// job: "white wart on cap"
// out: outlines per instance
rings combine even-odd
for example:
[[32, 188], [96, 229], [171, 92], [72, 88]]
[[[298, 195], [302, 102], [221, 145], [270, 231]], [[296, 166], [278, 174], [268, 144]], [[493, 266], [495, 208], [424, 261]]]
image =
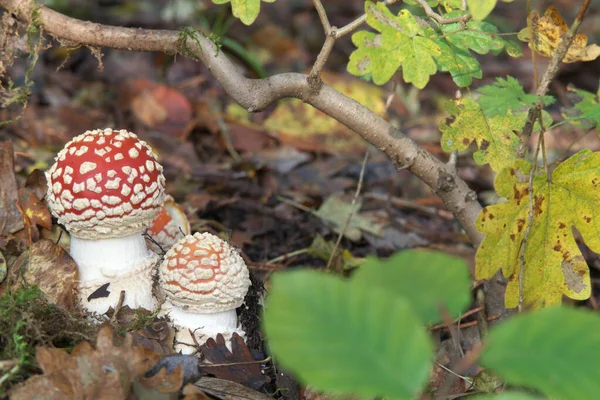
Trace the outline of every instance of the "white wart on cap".
[[[188, 354], [194, 352], [193, 346], [194, 341], [189, 334], [189, 330], [194, 331], [197, 343], [202, 344], [210, 337], [215, 338], [220, 332], [230, 344], [231, 334], [235, 331], [243, 337], [244, 333], [238, 325], [235, 309], [241, 306], [251, 283], [247, 266], [237, 251], [226, 242], [209, 233], [198, 233], [185, 237], [176, 243], [167, 253], [159, 269], [159, 276], [161, 287], [166, 297], [166, 301], [163, 308], [178, 329], [175, 349]], [[184, 343], [177, 346], [177, 342]]]

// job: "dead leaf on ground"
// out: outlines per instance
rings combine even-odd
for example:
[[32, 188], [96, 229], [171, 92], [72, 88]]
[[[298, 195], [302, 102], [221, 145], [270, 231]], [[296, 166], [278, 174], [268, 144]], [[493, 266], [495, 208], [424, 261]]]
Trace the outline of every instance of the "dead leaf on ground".
[[[326, 241], [321, 235], [317, 234], [307, 250], [307, 253], [314, 257], [322, 260], [328, 262], [335, 247], [335, 243], [332, 241]], [[333, 260], [332, 269], [336, 271], [340, 271], [347, 270], [358, 267], [364, 262], [364, 258], [357, 258], [352, 255], [349, 250], [340, 247], [337, 250], [337, 257]]]
[[267, 381], [266, 376], [262, 374], [260, 364], [252, 356], [247, 346], [242, 338], [236, 333], [234, 333], [231, 340], [232, 351], [228, 349], [221, 334], [217, 335], [217, 340], [210, 338], [205, 344], [201, 346], [201, 352], [207, 361], [209, 361], [213, 364], [225, 364], [227, 365], [212, 366], [209, 364], [202, 364], [201, 366], [205, 372], [216, 377], [236, 382], [256, 390], [260, 389]]
[[272, 400], [272, 397], [266, 395], [266, 394], [253, 390], [238, 383], [229, 380], [207, 377], [203, 377], [198, 381], [192, 384], [204, 392], [220, 399], [233, 399], [256, 400]]
[[[314, 213], [332, 228], [335, 232], [339, 233], [343, 231], [344, 236], [350, 240], [356, 242], [361, 240], [363, 231], [381, 237], [383, 234], [383, 229], [384, 225], [373, 220], [364, 215], [359, 212], [363, 202], [358, 198], [353, 209], [351, 201], [344, 200], [340, 194], [334, 194], [326, 199], [318, 210]], [[347, 219], [354, 212], [345, 230], [344, 229]]]
[[133, 381], [141, 377], [157, 361], [157, 356], [140, 347], [132, 347], [131, 336], [127, 335], [120, 345], [114, 345], [112, 330], [108, 325], [99, 330], [95, 349], [87, 342], [83, 342], [77, 345], [70, 354], [61, 349], [38, 347], [37, 352], [37, 360], [44, 374], [30, 378], [21, 385], [14, 388], [10, 394], [10, 398], [16, 400], [33, 399], [56, 399], [79, 398], [106, 400], [130, 399]]
[[[533, 48], [536, 52], [546, 57], [552, 57], [560, 44], [562, 36], [570, 29], [557, 9], [553, 6], [549, 6], [541, 18], [536, 10], [530, 13], [527, 20], [528, 26], [519, 32], [518, 37], [521, 41], [529, 42], [529, 46]], [[594, 60], [600, 56], [600, 46], [594, 44], [587, 46], [588, 39], [585, 34], [576, 34], [563, 60], [566, 63], [571, 63], [583, 61], [590, 61]], [[531, 40], [532, 31], [533, 33], [533, 40]]]
[[64, 249], [50, 240], [46, 239], [42, 239], [32, 244], [29, 252], [23, 252], [15, 262], [11, 268], [11, 280], [16, 286], [18, 283], [18, 276], [22, 276], [26, 283], [38, 285], [48, 301], [49, 302], [65, 309], [73, 309], [76, 304], [76, 298], [75, 294], [76, 288], [77, 270], [77, 266], [74, 260], [68, 255]]
[[[265, 128], [278, 134], [279, 138], [283, 143], [288, 144], [301, 150], [331, 153], [350, 153], [359, 154], [364, 153], [367, 143], [357, 134], [337, 121], [311, 106], [297, 99], [282, 100], [265, 122]], [[322, 75], [323, 81], [337, 90], [365, 106], [379, 116], [385, 116], [385, 105], [383, 92], [381, 88], [368, 84], [357, 79], [351, 79], [347, 76], [328, 72]]]
[[18, 200], [17, 184], [15, 175], [14, 164], [14, 153], [12, 144], [9, 140], [5, 142], [0, 142], [0, 182], [3, 182], [0, 186], [0, 235], [7, 235], [23, 229], [24, 223], [20, 212], [16, 204]]
[[41, 226], [48, 229], [52, 229], [52, 218], [47, 205], [40, 200], [32, 189], [22, 188], [18, 192], [18, 207], [21, 211], [32, 242], [36, 242], [39, 238], [40, 234], [37, 225]]
[[139, 120], [147, 126], [164, 132], [169, 135], [184, 139], [188, 132], [190, 124], [192, 120], [192, 107], [188, 99], [176, 89], [165, 85], [145, 80], [138, 79], [130, 82], [127, 88], [132, 96], [129, 104], [133, 113]]
[[46, 194], [47, 188], [47, 182], [45, 174], [42, 170], [38, 169], [34, 169], [29, 175], [25, 183], [25, 187], [31, 190], [35, 195], [39, 199], [43, 200]]

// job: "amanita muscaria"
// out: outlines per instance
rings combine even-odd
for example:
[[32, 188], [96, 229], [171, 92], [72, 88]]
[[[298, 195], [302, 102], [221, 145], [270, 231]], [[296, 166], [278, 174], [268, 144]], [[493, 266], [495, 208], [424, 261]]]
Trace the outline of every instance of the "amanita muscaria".
[[150, 224], [163, 204], [165, 180], [162, 169], [150, 147], [134, 134], [124, 130], [107, 129], [88, 131], [74, 138], [59, 152], [54, 164], [46, 173], [48, 183], [47, 200], [51, 212], [71, 234], [70, 254], [78, 265], [79, 287], [79, 297], [82, 305], [87, 311], [103, 313], [117, 304], [121, 290], [125, 291], [124, 305], [136, 308], [154, 309], [158, 304], [152, 293], [153, 269], [159, 258], [148, 250], [142, 233]]
[[[163, 313], [167, 314], [177, 329], [174, 349], [185, 354], [195, 353], [195, 344], [202, 345], [209, 338], [215, 338], [219, 333], [223, 335], [229, 347], [231, 347], [231, 337], [234, 331], [244, 338], [244, 332], [238, 324], [236, 310], [242, 303], [251, 284], [248, 269], [244, 261], [237, 251], [225, 241], [210, 233], [198, 233], [181, 238], [166, 254], [164, 260], [159, 268], [159, 276], [160, 286], [166, 298], [162, 307]], [[193, 332], [195, 339], [189, 332]]]
[[170, 248], [179, 240], [191, 232], [190, 224], [183, 210], [174, 200], [170, 195], [167, 195], [161, 208], [149, 227], [146, 232], [150, 239], [147, 242], [149, 248], [155, 253], [160, 254]]

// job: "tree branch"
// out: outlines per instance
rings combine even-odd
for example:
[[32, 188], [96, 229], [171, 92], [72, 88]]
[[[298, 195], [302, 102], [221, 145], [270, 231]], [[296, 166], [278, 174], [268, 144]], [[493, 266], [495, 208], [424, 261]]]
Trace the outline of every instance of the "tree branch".
[[[213, 76], [236, 102], [251, 112], [261, 110], [278, 100], [287, 97], [295, 97], [317, 108], [353, 130], [387, 155], [399, 167], [406, 168], [427, 184], [443, 201], [447, 209], [453, 213], [461, 224], [476, 247], [484, 236], [475, 229], [475, 221], [481, 209], [476, 195], [456, 173], [452, 167], [446, 165], [421, 148], [413, 141], [383, 119], [355, 101], [326, 85], [317, 92], [310, 90], [307, 75], [295, 73], [280, 74], [262, 79], [249, 79], [243, 76], [222, 51], [217, 52], [214, 43], [199, 34], [195, 37], [185, 39], [185, 47], [207, 66]], [[32, 2], [13, 0], [0, 0], [0, 6], [12, 13], [18, 20], [30, 22], [33, 6], [38, 7], [40, 21], [46, 32], [58, 39], [79, 43], [86, 46], [105, 47], [135, 51], [151, 51], [176, 54], [182, 50], [178, 31], [136, 29], [102, 25], [70, 18], [43, 6], [37, 6]]]

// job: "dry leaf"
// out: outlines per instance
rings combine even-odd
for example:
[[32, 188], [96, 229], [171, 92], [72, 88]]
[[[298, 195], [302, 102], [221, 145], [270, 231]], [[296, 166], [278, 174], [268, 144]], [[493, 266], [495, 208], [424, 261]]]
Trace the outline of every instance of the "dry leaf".
[[11, 275], [15, 275], [12, 280], [16, 286], [18, 282], [17, 276], [22, 276], [26, 283], [37, 285], [44, 294], [48, 302], [55, 304], [60, 308], [69, 309], [73, 309], [76, 303], [75, 296], [77, 273], [77, 266], [73, 259], [68, 255], [64, 249], [50, 240], [46, 239], [42, 239], [32, 244], [29, 252], [23, 252], [15, 262], [11, 268]]
[[36, 195], [33, 190], [26, 188], [21, 188], [18, 192], [18, 206], [25, 220], [26, 227], [29, 231], [30, 238], [32, 242], [36, 242], [39, 238], [39, 231], [37, 227], [38, 225], [48, 229], [52, 229], [52, 221], [50, 212], [48, 208]]
[[9, 397], [16, 400], [33, 399], [82, 399], [117, 400], [130, 398], [133, 381], [140, 377], [151, 367], [158, 357], [142, 348], [132, 346], [131, 336], [127, 335], [121, 345], [114, 345], [112, 330], [108, 325], [99, 330], [95, 350], [88, 342], [83, 342], [77, 345], [70, 354], [61, 349], [39, 347], [37, 351], [37, 360], [44, 374], [30, 378], [22, 385], [14, 389]]
[[[569, 29], [566, 23], [556, 8], [550, 5], [542, 17], [540, 17], [538, 12], [534, 10], [528, 15], [528, 26], [520, 31], [517, 37], [522, 41], [529, 42], [529, 46], [533, 48], [536, 52], [546, 57], [552, 57], [561, 41], [561, 38]], [[594, 60], [600, 56], [600, 46], [594, 44], [587, 46], [588, 39], [586, 35], [582, 34], [576, 34], [563, 60], [566, 63], [572, 63], [582, 61], [590, 61]], [[531, 32], [533, 32], [533, 40], [530, 41], [531, 37]]]
[[219, 366], [212, 366], [209, 364], [202, 364], [201, 366], [205, 372], [216, 377], [236, 382], [256, 390], [260, 389], [266, 382], [266, 376], [262, 374], [260, 364], [252, 356], [249, 349], [242, 339], [237, 333], [233, 333], [231, 341], [232, 350], [230, 352], [226, 345], [223, 335], [219, 334], [216, 341], [211, 338], [201, 347], [201, 352], [207, 360], [214, 364], [219, 364]]
[[14, 169], [14, 153], [11, 141], [0, 142], [0, 182], [3, 182], [0, 186], [0, 235], [5, 235], [16, 232], [22, 229], [24, 225], [21, 214], [18, 209], [16, 203], [18, 199], [17, 194], [17, 184]]

